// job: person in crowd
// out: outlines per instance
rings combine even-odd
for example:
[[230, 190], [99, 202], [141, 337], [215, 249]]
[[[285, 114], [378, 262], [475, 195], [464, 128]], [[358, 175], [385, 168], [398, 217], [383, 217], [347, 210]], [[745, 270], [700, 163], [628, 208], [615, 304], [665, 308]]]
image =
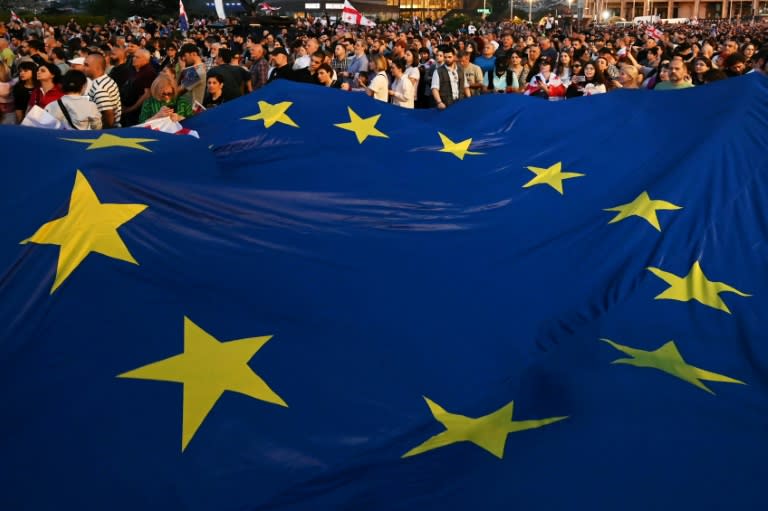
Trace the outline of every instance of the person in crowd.
[[379, 101], [387, 102], [389, 99], [389, 80], [386, 73], [387, 67], [387, 62], [385, 57], [379, 54], [372, 57], [370, 61], [374, 75], [367, 88], [368, 95]]
[[522, 93], [526, 88], [530, 74], [530, 70], [524, 62], [523, 54], [519, 50], [515, 50], [510, 53], [510, 61], [507, 66], [509, 74], [508, 77], [508, 86], [506, 92], [515, 93]]
[[452, 46], [442, 48], [444, 63], [436, 69], [433, 74], [431, 86], [432, 94], [438, 109], [444, 109], [456, 102], [464, 98], [469, 98], [471, 93], [463, 73], [459, 73], [459, 68], [457, 64], [455, 51]]
[[229, 101], [251, 91], [252, 90], [250, 73], [240, 66], [232, 64], [232, 51], [228, 48], [220, 48], [216, 60], [216, 66], [207, 71], [211, 74], [217, 74], [223, 77], [224, 85], [224, 101]]
[[276, 47], [271, 54], [272, 68], [269, 74], [268, 83], [278, 79], [282, 79], [293, 80], [295, 74], [288, 62], [288, 53], [283, 47]]
[[155, 78], [150, 87], [150, 96], [142, 105], [139, 118], [139, 122], [165, 117], [169, 117], [172, 121], [177, 122], [193, 115], [192, 106], [183, 95], [179, 97], [176, 83], [166, 75], [162, 74]]
[[405, 58], [400, 57], [393, 59], [392, 64], [390, 68], [393, 79], [392, 85], [388, 92], [390, 98], [393, 105], [405, 108], [413, 109], [415, 100], [415, 89], [413, 84], [405, 73], [407, 66]]
[[323, 86], [333, 88], [340, 88], [347, 85], [342, 83], [338, 78], [334, 78], [334, 73], [335, 71], [331, 65], [327, 63], [321, 63], [318, 67], [315, 74], [316, 76], [316, 83]]
[[671, 90], [689, 88], [694, 86], [692, 83], [686, 67], [680, 58], [670, 60], [668, 72], [669, 76], [668, 80], [662, 82], [657, 84], [654, 90]]
[[421, 77], [421, 74], [419, 68], [419, 60], [418, 51], [414, 48], [410, 48], [405, 51], [404, 57], [406, 62], [406, 68], [405, 73], [413, 85], [415, 91], [418, 90]]
[[642, 77], [635, 66], [627, 64], [621, 64], [620, 67], [619, 75], [616, 81], [617, 87], [614, 88], [633, 89], [639, 89], [642, 82]]
[[556, 70], [558, 76], [565, 87], [569, 87], [571, 80], [571, 76], [573, 75], [572, 58], [569, 52], [564, 51], [559, 54]]
[[132, 62], [134, 73], [120, 90], [122, 109], [122, 120], [121, 124], [125, 126], [132, 126], [141, 121], [139, 119], [143, 103], [150, 98], [150, 88], [158, 74], [150, 63], [151, 57], [149, 51], [142, 48], [134, 51]]
[[202, 104], [206, 110], [219, 106], [224, 102], [223, 89], [223, 78], [217, 74], [210, 74], [207, 78], [207, 91]]
[[21, 123], [26, 114], [30, 99], [33, 91], [39, 87], [39, 83], [37, 79], [37, 66], [32, 60], [20, 62], [18, 65], [18, 80], [13, 89], [15, 114], [17, 123]]
[[589, 62], [584, 65], [583, 74], [574, 76], [570, 85], [566, 91], [566, 98], [571, 98], [606, 93], [607, 89], [605, 85], [605, 78], [593, 62]]
[[483, 46], [481, 54], [475, 58], [474, 63], [480, 67], [483, 73], [484, 80], [483, 84], [486, 90], [488, 90], [490, 86], [488, 79], [495, 68], [495, 58], [493, 45], [488, 42]]
[[96, 106], [101, 114], [101, 127], [105, 129], [117, 127], [120, 125], [122, 111], [122, 107], [118, 85], [106, 73], [106, 60], [103, 55], [96, 53], [92, 53], [86, 57], [84, 67], [86, 76], [91, 79], [91, 83], [90, 87], [87, 91], [87, 95]]
[[87, 80], [84, 72], [76, 70], [70, 70], [62, 76], [61, 85], [63, 96], [56, 101], [50, 103], [45, 107], [45, 111], [58, 120], [65, 129], [80, 130], [102, 129], [102, 116], [95, 103], [91, 102], [88, 96], [84, 95], [87, 87]]
[[0, 59], [0, 125], [11, 125], [16, 124], [15, 104], [14, 93], [14, 87], [17, 81], [12, 75], [9, 67], [4, 60]]
[[705, 82], [704, 77], [707, 72], [712, 68], [712, 63], [708, 58], [703, 56], [699, 56], [693, 60], [693, 65], [692, 82], [694, 86], [703, 85]]
[[200, 49], [195, 44], [187, 43], [182, 46], [178, 52], [180, 64], [182, 68], [178, 77], [179, 94], [185, 96], [188, 103], [193, 105], [197, 103], [202, 103], [204, 98], [208, 71], [206, 66], [201, 57]]
[[36, 74], [37, 80], [39, 85], [31, 92], [28, 105], [28, 109], [37, 106], [44, 109], [50, 103], [59, 99], [63, 94], [60, 84], [61, 78], [61, 73], [59, 67], [52, 63], [44, 62], [38, 66]]
[[250, 57], [250, 69], [252, 90], [257, 90], [267, 84], [269, 76], [269, 63], [266, 57], [266, 51], [263, 44], [255, 43], [249, 38], [246, 44]]
[[543, 98], [551, 101], [564, 99], [566, 94], [566, 88], [558, 76], [553, 71], [554, 61], [549, 57], [541, 57], [538, 61], [540, 71], [530, 80], [524, 92], [525, 95]]

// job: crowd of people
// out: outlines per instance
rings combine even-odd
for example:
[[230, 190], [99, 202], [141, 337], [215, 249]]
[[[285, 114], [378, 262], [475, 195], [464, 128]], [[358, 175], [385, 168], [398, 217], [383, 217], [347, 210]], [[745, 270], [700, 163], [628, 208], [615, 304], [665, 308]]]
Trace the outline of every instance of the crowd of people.
[[730, 23], [723, 20], [699, 21], [694, 24], [666, 26], [601, 27], [577, 30], [548, 23], [546, 27], [489, 22], [448, 32], [441, 23], [410, 20], [400, 23], [390, 22], [370, 28], [333, 23], [327, 19], [298, 19], [291, 27], [253, 29], [230, 19], [226, 28], [211, 28], [204, 19], [195, 20], [189, 33], [181, 34], [174, 22], [135, 18], [98, 25], [81, 26], [73, 20], [59, 27], [37, 21], [0, 23], [0, 124], [21, 124], [33, 109], [42, 109], [68, 129], [97, 129], [129, 126], [164, 117], [176, 122], [263, 87], [274, 80], [289, 80], [363, 94], [405, 108], [443, 108], [481, 94], [521, 94], [549, 100], [561, 100], [625, 89], [669, 90], [700, 86], [749, 73], [768, 74], [768, 22]]

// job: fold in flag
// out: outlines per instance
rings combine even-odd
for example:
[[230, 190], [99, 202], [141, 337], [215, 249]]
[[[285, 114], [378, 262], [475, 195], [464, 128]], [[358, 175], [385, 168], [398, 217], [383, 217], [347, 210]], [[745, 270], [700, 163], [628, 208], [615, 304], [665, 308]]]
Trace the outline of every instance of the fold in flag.
[[349, 0], [345, 0], [343, 6], [341, 19], [343, 22], [368, 27], [373, 27], [377, 24], [361, 14], [362, 13], [352, 6]]
[[646, 28], [645, 32], [647, 37], [653, 38], [658, 40], [662, 39], [663, 35], [663, 32], [658, 28], [654, 26], [650, 26]]
[[[4, 172], [0, 189], [0, 456], [3, 470], [0, 510], [75, 509], [221, 511], [369, 511], [759, 509], [763, 505], [768, 407], [768, 215], [768, 79], [753, 75], [676, 92], [624, 91], [555, 103], [514, 95], [473, 96], [443, 111], [406, 110], [358, 94], [282, 80], [183, 121], [183, 129], [198, 131], [200, 139], [144, 129], [66, 132], [0, 125], [0, 152], [31, 155], [20, 172]], [[560, 119], [579, 119], [599, 148], [578, 136], [564, 136]]]
[[23, 22], [21, 18], [12, 10], [10, 10], [10, 20], [11, 22], [15, 22], [21, 24], [23, 24]]
[[189, 29], [189, 24], [188, 19], [183, 2], [183, 0], [179, 0], [179, 29], [182, 33], [186, 33]]

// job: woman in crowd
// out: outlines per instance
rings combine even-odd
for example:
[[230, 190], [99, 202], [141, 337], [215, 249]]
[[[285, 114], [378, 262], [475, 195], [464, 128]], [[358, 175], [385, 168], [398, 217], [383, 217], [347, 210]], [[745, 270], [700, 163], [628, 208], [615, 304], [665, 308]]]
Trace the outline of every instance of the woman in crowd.
[[371, 80], [367, 90], [368, 95], [379, 101], [387, 102], [389, 99], [389, 81], [386, 73], [387, 65], [386, 58], [380, 54], [375, 54], [370, 60], [372, 70], [375, 74]]
[[39, 85], [31, 92], [28, 107], [38, 106], [43, 109], [49, 104], [64, 96], [60, 86], [61, 74], [60, 68], [56, 64], [44, 62], [37, 68], [36, 74]]
[[548, 57], [541, 57], [539, 61], [539, 73], [534, 76], [529, 82], [525, 90], [524, 94], [528, 96], [540, 97], [551, 101], [565, 99], [566, 89], [559, 77], [553, 71], [553, 60]]
[[626, 63], [620, 65], [619, 71], [619, 75], [617, 79], [618, 88], [629, 89], [639, 89], [640, 85], [642, 82], [642, 76], [639, 72], [636, 67]]
[[509, 87], [506, 92], [520, 93], [524, 90], [528, 81], [530, 70], [524, 62], [522, 53], [516, 49], [509, 53], [509, 61], [507, 64], [508, 71], [510, 72], [509, 79]]
[[571, 81], [571, 77], [574, 73], [573, 72], [572, 63], [572, 59], [571, 55], [566, 51], [564, 51], [559, 54], [559, 58], [557, 66], [557, 74], [564, 86], [568, 87]]
[[37, 66], [34, 62], [27, 61], [21, 62], [18, 66], [18, 71], [19, 75], [18, 80], [13, 89], [16, 122], [20, 124], [25, 116], [32, 92], [39, 86], [36, 76]]
[[413, 85], [414, 90], [418, 90], [418, 86], [420, 79], [420, 72], [418, 67], [419, 63], [418, 51], [412, 48], [407, 50], [404, 55], [405, 56], [406, 68], [405, 73]]
[[566, 97], [569, 98], [584, 96], [589, 96], [607, 92], [605, 84], [605, 79], [603, 75], [597, 68], [593, 62], [587, 62], [584, 66], [584, 70], [583, 75], [578, 75], [573, 78], [571, 84], [566, 92]]
[[415, 89], [413, 84], [405, 73], [407, 68], [406, 59], [402, 58], [397, 58], [392, 61], [391, 72], [394, 78], [391, 89], [388, 91], [392, 104], [405, 108], [414, 109]]
[[204, 97], [203, 104], [203, 108], [208, 109], [213, 108], [222, 104], [223, 102], [223, 78], [218, 74], [215, 73], [207, 76], [207, 91]]
[[712, 68], [712, 64], [710, 60], [706, 57], [701, 56], [694, 59], [693, 64], [692, 82], [694, 86], [704, 85], [705, 81], [704, 75]]
[[88, 96], [84, 95], [87, 82], [86, 76], [82, 71], [70, 70], [62, 78], [61, 87], [63, 92], [63, 96], [45, 107], [46, 112], [58, 120], [65, 129], [83, 130], [102, 129], [102, 118], [95, 103], [91, 102]]
[[165, 117], [169, 117], [172, 121], [177, 122], [189, 117], [193, 114], [192, 108], [190, 104], [184, 96], [177, 97], [177, 87], [175, 82], [165, 74], [160, 74], [153, 82], [150, 89], [150, 97], [142, 104], [139, 122]]
[[17, 81], [11, 77], [11, 73], [9, 68], [1, 58], [0, 60], [0, 125], [11, 125], [16, 124], [16, 117], [14, 107], [15, 103], [14, 98], [14, 87]]
[[488, 89], [490, 92], [499, 93], [504, 93], [511, 90], [511, 72], [507, 65], [507, 60], [502, 56], [496, 57], [494, 68], [487, 73]]

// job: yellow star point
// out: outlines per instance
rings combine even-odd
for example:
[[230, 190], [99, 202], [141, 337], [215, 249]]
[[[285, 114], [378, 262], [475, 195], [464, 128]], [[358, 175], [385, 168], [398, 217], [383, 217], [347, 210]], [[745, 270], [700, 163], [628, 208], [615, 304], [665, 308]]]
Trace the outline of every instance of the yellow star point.
[[140, 150], [148, 152], [153, 152], [148, 148], [141, 144], [158, 141], [155, 139], [122, 137], [106, 133], [102, 133], [98, 138], [62, 138], [62, 140], [73, 142], [89, 144], [86, 150], [102, 149], [116, 147], [122, 147]]
[[710, 281], [704, 273], [698, 260], [692, 266], [689, 272], [684, 278], [655, 267], [646, 268], [656, 276], [671, 286], [654, 298], [658, 300], [665, 300], [687, 301], [694, 300], [705, 305], [731, 314], [730, 310], [718, 294], [725, 292], [730, 292], [744, 297], [752, 296], [722, 282]]
[[509, 403], [495, 412], [478, 418], [472, 418], [448, 412], [439, 405], [425, 396], [424, 398], [434, 418], [444, 426], [446, 430], [432, 437], [404, 454], [403, 458], [412, 456], [459, 442], [471, 442], [499, 458], [503, 458], [505, 446], [508, 434], [525, 430], [538, 428], [569, 418], [564, 416], [533, 420], [519, 421], [512, 421], [514, 402]]
[[248, 362], [273, 336], [252, 337], [224, 342], [219, 341], [188, 318], [184, 316], [184, 352], [121, 374], [116, 377], [183, 383], [182, 439], [181, 450], [184, 451], [211, 410], [225, 391], [237, 392], [253, 398], [285, 407], [288, 405], [249, 367]]
[[338, 128], [353, 132], [355, 133], [358, 143], [361, 144], [370, 136], [384, 138], [389, 138], [387, 135], [378, 130], [375, 126], [381, 116], [381, 114], [374, 115], [366, 118], [362, 118], [352, 110], [352, 108], [348, 107], [348, 114], [350, 118], [349, 122], [334, 124]]
[[300, 127], [285, 113], [294, 103], [287, 101], [273, 104], [260, 100], [258, 103], [260, 113], [241, 118], [244, 120], [254, 121], [263, 120], [265, 128], [269, 128], [278, 122], [293, 127]]
[[606, 211], [618, 212], [616, 216], [608, 222], [610, 224], [619, 222], [631, 216], [637, 216], [645, 220], [658, 231], [662, 231], [657, 216], [657, 210], [678, 210], [683, 208], [668, 201], [651, 199], [646, 191], [644, 191], [631, 202], [613, 207], [604, 209]]
[[30, 237], [20, 243], [52, 244], [60, 246], [56, 276], [51, 290], [51, 294], [68, 278], [88, 255], [93, 252], [134, 264], [138, 264], [131, 254], [117, 231], [119, 227], [132, 219], [147, 208], [145, 204], [127, 204], [101, 203], [85, 176], [78, 169], [71, 196], [67, 215], [44, 224]]
[[472, 137], [459, 142], [455, 142], [442, 133], [438, 132], [440, 138], [443, 146], [438, 152], [451, 153], [462, 161], [466, 155], [481, 155], [484, 153], [469, 151], [472, 141]]
[[724, 375], [698, 368], [687, 363], [681, 355], [674, 341], [670, 341], [654, 351], [649, 351], [633, 348], [616, 343], [608, 339], [600, 339], [618, 350], [632, 357], [614, 360], [612, 364], [626, 364], [638, 367], [653, 368], [669, 374], [693, 385], [713, 395], [715, 393], [702, 383], [702, 381], [724, 382], [745, 385], [743, 381], [737, 380]]
[[562, 195], [564, 194], [563, 187], [563, 181], [565, 180], [584, 176], [586, 174], [573, 172], [562, 172], [562, 162], [558, 162], [546, 168], [531, 166], [525, 167], [536, 175], [533, 178], [523, 185], [523, 188], [533, 187], [532, 186], [545, 184], [550, 186]]

